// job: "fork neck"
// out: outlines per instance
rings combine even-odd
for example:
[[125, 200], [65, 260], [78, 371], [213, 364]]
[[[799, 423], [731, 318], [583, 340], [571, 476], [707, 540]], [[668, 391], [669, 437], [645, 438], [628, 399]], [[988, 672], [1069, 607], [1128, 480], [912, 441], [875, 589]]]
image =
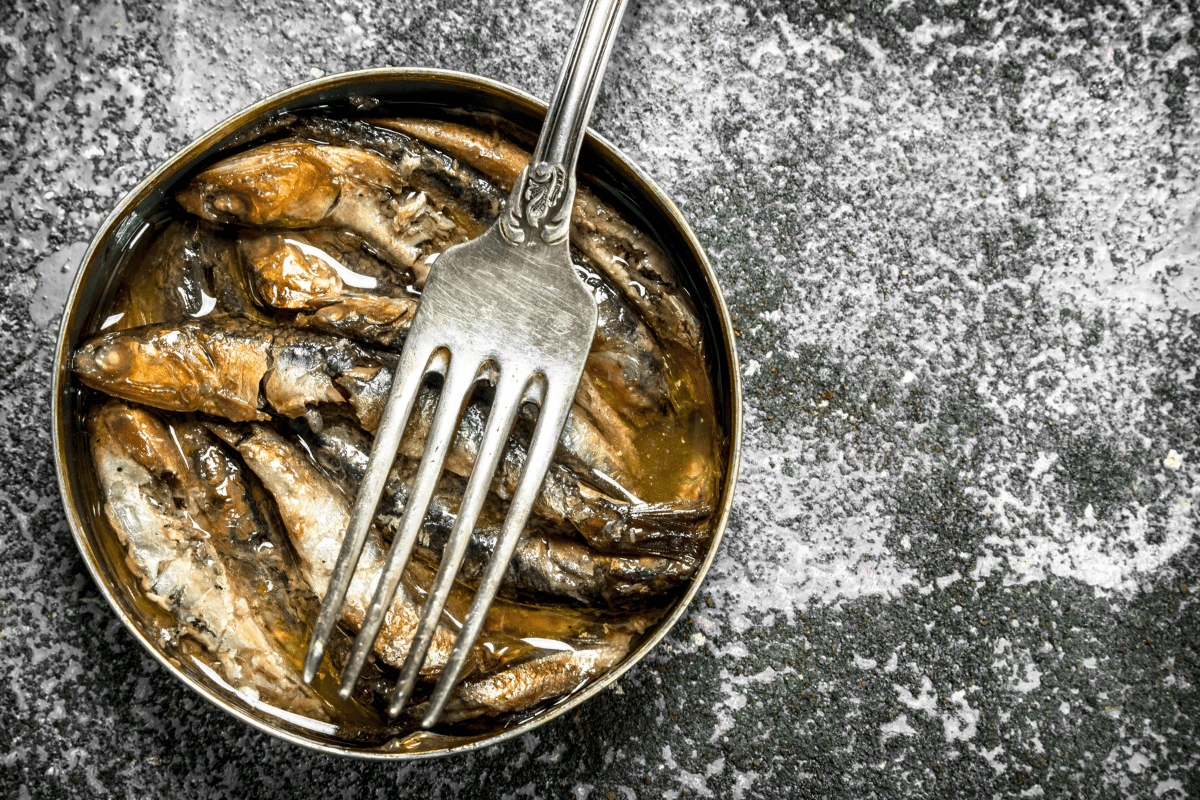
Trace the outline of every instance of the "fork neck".
[[501, 233], [513, 244], [533, 244], [536, 239], [547, 244], [556, 244], [566, 240], [575, 192], [575, 169], [584, 134], [619, 27], [627, 0], [585, 0], [585, 6], [578, 24], [538, 141], [529, 165], [520, 175], [509, 199], [508, 210], [501, 221]]

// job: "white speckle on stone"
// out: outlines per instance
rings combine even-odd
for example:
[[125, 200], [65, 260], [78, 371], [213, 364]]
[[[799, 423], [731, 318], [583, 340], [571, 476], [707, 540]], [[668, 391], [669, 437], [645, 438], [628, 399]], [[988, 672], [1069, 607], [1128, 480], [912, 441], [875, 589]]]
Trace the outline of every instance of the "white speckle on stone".
[[961, 574], [957, 569], [950, 574], [937, 578], [935, 582], [936, 582], [938, 589], [944, 590], [944, 589], [962, 578]]
[[977, 752], [982, 755], [998, 776], [1007, 770], [1007, 765], [1000, 762], [998, 758], [1004, 751], [1003, 746], [998, 744], [990, 750], [979, 749]]
[[958, 708], [942, 715], [944, 734], [948, 742], [969, 740], [975, 735], [981, 714], [978, 710], [972, 708], [966, 699], [966, 690], [958, 690], [950, 695], [950, 703]]
[[1126, 767], [1132, 774], [1137, 775], [1144, 771], [1151, 763], [1150, 758], [1144, 753], [1139, 751], [1132, 754], [1126, 763]]
[[907, 713], [900, 713], [896, 718], [880, 727], [881, 734], [885, 739], [891, 736], [899, 735], [912, 736], [916, 736], [918, 732], [908, 723]]

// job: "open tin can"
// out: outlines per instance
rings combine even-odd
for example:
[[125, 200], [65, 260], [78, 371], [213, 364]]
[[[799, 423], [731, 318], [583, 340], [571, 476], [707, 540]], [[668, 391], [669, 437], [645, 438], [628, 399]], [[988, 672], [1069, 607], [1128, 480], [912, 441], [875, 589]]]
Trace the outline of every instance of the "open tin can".
[[705, 333], [722, 434], [720, 491], [712, 523], [712, 544], [688, 587], [664, 616], [610, 673], [560, 702], [486, 734], [465, 736], [416, 733], [377, 744], [358, 744], [340, 737], [333, 726], [315, 725], [253, 701], [226, 686], [217, 676], [184, 664], [154, 630], [120, 546], [103, 513], [101, 496], [83, 429], [85, 389], [70, 371], [70, 357], [80, 343], [100, 330], [129, 254], [156, 221], [153, 216], [196, 172], [248, 138], [260, 123], [279, 114], [316, 110], [353, 115], [366, 97], [389, 114], [495, 125], [519, 139], [534, 141], [546, 110], [545, 103], [506, 85], [468, 74], [440, 70], [385, 68], [334, 75], [289, 89], [238, 112], [179, 151], [133, 189], [110, 214], [92, 240], [66, 302], [55, 353], [52, 402], [55, 465], [65, 510], [75, 541], [99, 589], [135, 638], [171, 673], [209, 701], [252, 726], [283, 739], [321, 752], [365, 758], [399, 760], [434, 757], [484, 747], [519, 735], [569, 711], [610, 685], [651, 650], [683, 615], [711, 565], [728, 520], [738, 467], [742, 420], [740, 383], [732, 324], [714, 274], [699, 242], [673, 203], [642, 172], [606, 140], [589, 131], [577, 167], [594, 189], [639, 228], [653, 236], [671, 257], [681, 283], [694, 301]]

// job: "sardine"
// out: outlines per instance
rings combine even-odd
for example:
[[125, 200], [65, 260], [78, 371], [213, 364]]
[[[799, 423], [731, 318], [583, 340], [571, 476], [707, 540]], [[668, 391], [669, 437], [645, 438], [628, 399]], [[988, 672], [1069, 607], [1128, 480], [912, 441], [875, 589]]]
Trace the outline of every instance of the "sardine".
[[83, 383], [112, 395], [172, 411], [199, 411], [238, 421], [270, 419], [267, 408], [289, 417], [301, 416], [316, 403], [343, 403], [345, 398], [332, 381], [354, 368], [378, 368], [387, 359], [342, 338], [291, 329], [263, 326], [237, 318], [188, 322], [172, 325], [151, 325], [97, 336], [79, 347], [71, 364]]
[[[528, 606], [501, 599], [493, 603], [464, 673], [474, 686], [484, 681], [492, 689], [472, 695], [456, 708], [465, 715], [498, 713], [539, 703], [563, 689], [562, 682], [526, 666], [568, 650], [579, 655], [566, 661], [581, 683], [598, 677], [620, 650], [621, 658], [636, 638], [660, 616], [660, 611], [609, 618], [591, 612]], [[235, 448], [276, 499], [285, 526], [300, 560], [302, 575], [317, 595], [324, 596], [349, 518], [351, 502], [332, 479], [311, 460], [302, 447], [263, 425], [252, 424], [248, 429], [215, 424], [210, 427]], [[387, 664], [400, 667], [419, 619], [421, 603], [433, 576], [432, 570], [415, 561], [409, 564], [375, 645], [375, 653]], [[384, 543], [377, 529], [371, 529], [344, 603], [342, 622], [354, 630], [360, 625], [384, 562]], [[453, 643], [455, 633], [443, 622], [436, 632], [420, 676], [431, 681], [440, 674]], [[450, 619], [462, 619], [474, 595], [465, 587], [457, 583], [445, 610]], [[512, 668], [520, 671], [520, 680], [505, 680], [499, 677]], [[600, 650], [607, 658], [588, 654]]]
[[299, 327], [313, 329], [373, 344], [386, 346], [402, 341], [417, 307], [418, 297], [408, 292], [404, 277], [361, 251], [355, 252], [351, 235], [333, 231], [314, 231], [285, 234], [243, 232], [238, 245], [256, 299], [264, 306], [275, 310], [307, 312], [298, 314], [293, 321]]
[[[679, 281], [669, 257], [656, 242], [627, 221], [611, 206], [598, 198], [587, 186], [579, 184], [572, 216], [571, 241], [623, 294], [628, 303], [638, 311], [658, 336], [679, 346], [683, 351], [699, 354], [703, 349], [702, 327], [695, 309]], [[530, 153], [497, 133], [458, 124], [420, 119], [381, 119], [370, 122], [417, 138], [469, 165], [493, 180], [504, 193], [509, 193], [520, 171], [529, 163]]]
[[[447, 724], [485, 715], [492, 715], [524, 709], [538, 702], [574, 693], [617, 666], [634, 644], [635, 638], [631, 633], [617, 632], [605, 640], [584, 648], [572, 648], [541, 654], [498, 672], [469, 678], [459, 683], [440, 719]], [[413, 705], [411, 714], [418, 716], [424, 712], [425, 704]]]
[[498, 217], [507, 197], [474, 169], [440, 151], [431, 148], [416, 138], [398, 131], [373, 125], [357, 120], [342, 120], [310, 116], [304, 116], [292, 123], [289, 128], [296, 136], [333, 145], [365, 148], [385, 156], [408, 185], [427, 194], [442, 209], [473, 239]]
[[[533, 516], [509, 564], [501, 590], [502, 596], [515, 597], [517, 592], [576, 600], [586, 604], [609, 606], [633, 599], [643, 599], [667, 592], [686, 581], [697, 566], [693, 558], [604, 554], [568, 537], [554, 527]], [[359, 427], [343, 420], [327, 420], [319, 433], [300, 422], [296, 426], [318, 463], [343, 481], [351, 497], [356, 493], [370, 453], [372, 441]], [[440, 481], [418, 537], [418, 553], [437, 564], [456, 520], [465, 485], [465, 479], [448, 472]], [[471, 537], [458, 578], [471, 587], [477, 586], [490, 559], [508, 508], [493, 496], [488, 497]], [[391, 471], [378, 514], [383, 525], [398, 526], [419, 461], [399, 456]]]
[[293, 139], [261, 145], [223, 160], [196, 175], [175, 198], [185, 210], [208, 221], [258, 227], [296, 229], [323, 227], [346, 228], [357, 234], [385, 260], [399, 269], [410, 269], [427, 255], [478, 234], [474, 227], [457, 223], [424, 192], [412, 188], [396, 165], [378, 153], [354, 147], [340, 147]]
[[[239, 483], [229, 481], [222, 487], [201, 484], [167, 426], [149, 412], [114, 400], [89, 412], [87, 424], [95, 467], [103, 495], [103, 512], [126, 550], [129, 567], [141, 583], [147, 598], [175, 616], [179, 626], [175, 633], [197, 641], [215, 658], [224, 681], [252, 700], [263, 699], [270, 704], [322, 721], [330, 718], [325, 702], [299, 680], [299, 663], [280, 654], [296, 631], [296, 611], [289, 597], [270, 583], [282, 578], [267, 559], [258, 565], [233, 554], [257, 541], [260, 548], [271, 540], [268, 532], [257, 527], [251, 515], [237, 518], [236, 511], [246, 505]], [[212, 494], [226, 498], [225, 507], [211, 508], [201, 500]]]

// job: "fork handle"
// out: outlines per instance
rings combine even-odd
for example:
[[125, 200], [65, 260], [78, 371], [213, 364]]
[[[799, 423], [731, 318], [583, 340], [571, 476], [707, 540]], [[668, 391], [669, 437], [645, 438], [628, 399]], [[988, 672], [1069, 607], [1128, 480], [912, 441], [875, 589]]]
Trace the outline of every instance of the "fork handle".
[[627, 0], [585, 0], [586, 4], [575, 32], [530, 163], [517, 179], [500, 226], [502, 234], [514, 245], [559, 244], [566, 241], [575, 193], [575, 169], [584, 134], [619, 27]]

